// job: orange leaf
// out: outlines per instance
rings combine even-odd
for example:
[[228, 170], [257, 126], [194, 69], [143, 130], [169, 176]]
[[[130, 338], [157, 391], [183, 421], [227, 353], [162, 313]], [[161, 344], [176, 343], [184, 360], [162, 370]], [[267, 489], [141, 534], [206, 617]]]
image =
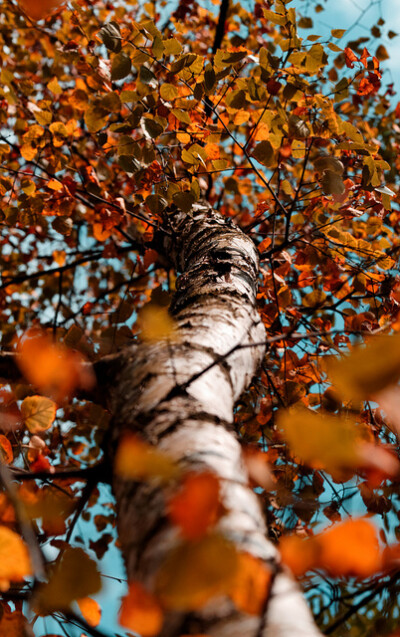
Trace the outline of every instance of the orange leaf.
[[11, 582], [22, 582], [24, 578], [32, 573], [28, 550], [19, 535], [4, 526], [0, 526], [0, 590], [4, 591], [8, 590]]
[[54, 8], [60, 4], [60, 0], [19, 0], [19, 3], [23, 9], [29, 16], [35, 20], [39, 20], [45, 17], [51, 13]]
[[81, 614], [90, 626], [96, 626], [100, 623], [101, 617], [101, 607], [97, 601], [89, 597], [85, 597], [78, 600], [77, 601]]
[[313, 568], [321, 568], [327, 571], [331, 576], [338, 576], [366, 578], [381, 570], [383, 561], [379, 546], [376, 529], [368, 520], [362, 519], [345, 521], [314, 537], [303, 540], [295, 536], [286, 537], [281, 540], [280, 546], [282, 561], [298, 576]]
[[271, 577], [271, 571], [261, 560], [247, 553], [242, 553], [238, 555], [239, 560], [237, 573], [232, 587], [230, 591], [230, 597], [238, 609], [248, 614], [260, 615], [264, 606], [268, 593]]
[[198, 539], [205, 535], [208, 529], [215, 524], [219, 516], [220, 507], [219, 498], [219, 480], [214, 474], [207, 472], [197, 474], [190, 474], [184, 480], [181, 490], [177, 493], [169, 500], [168, 513], [173, 523], [179, 527], [183, 536], [187, 539]]
[[163, 622], [163, 612], [155, 596], [150, 593], [138, 582], [130, 582], [128, 594], [123, 598], [119, 615], [119, 623], [126, 628], [140, 634], [143, 637], [153, 637], [159, 633]]
[[13, 453], [11, 444], [7, 437], [1, 434], [0, 435], [0, 449], [1, 461], [5, 463], [6, 464], [10, 464], [13, 460]]
[[115, 470], [117, 474], [126, 479], [145, 480], [156, 478], [167, 481], [178, 474], [179, 470], [173, 461], [165, 454], [133, 435], [128, 435], [123, 438], [117, 450], [115, 461]]
[[317, 537], [321, 551], [318, 562], [320, 566], [334, 576], [354, 576], [364, 578], [369, 577], [381, 569], [382, 561], [376, 529], [372, 523], [364, 519], [346, 521], [335, 526]]
[[358, 58], [357, 57], [352, 50], [348, 47], [347, 46], [344, 50], [345, 58], [345, 62], [347, 67], [352, 68], [354, 67], [354, 62], [356, 62]]
[[88, 389], [93, 386], [94, 380], [93, 373], [87, 366], [83, 367], [84, 359], [80, 353], [70, 350], [60, 344], [54, 344], [44, 332], [35, 330], [28, 330], [19, 342], [17, 348], [19, 356], [17, 362], [22, 372], [29, 382], [36, 386], [44, 393], [52, 394], [57, 401], [71, 395], [77, 386]]
[[58, 191], [63, 189], [63, 184], [59, 181], [58, 180], [53, 178], [48, 181], [46, 185], [49, 189], [53, 190]]
[[302, 539], [295, 535], [283, 537], [280, 542], [280, 550], [282, 562], [289, 567], [292, 572], [295, 576], [301, 576], [309, 570], [314, 568], [317, 555], [317, 547], [313, 539]]

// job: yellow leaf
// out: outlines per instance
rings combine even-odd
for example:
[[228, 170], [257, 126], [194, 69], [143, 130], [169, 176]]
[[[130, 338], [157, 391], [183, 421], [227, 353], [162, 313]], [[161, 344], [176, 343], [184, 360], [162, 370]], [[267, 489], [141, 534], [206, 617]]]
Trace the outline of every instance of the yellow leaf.
[[166, 608], [180, 611], [200, 609], [210, 599], [215, 596], [228, 593], [233, 585], [238, 566], [238, 555], [233, 544], [229, 542], [221, 535], [216, 533], [205, 536], [198, 541], [184, 542], [169, 552], [157, 575], [156, 586], [157, 594]]
[[179, 470], [173, 461], [166, 455], [157, 450], [134, 435], [127, 435], [121, 442], [116, 453], [115, 464], [115, 470], [117, 474], [126, 479], [141, 480], [146, 480], [156, 478], [168, 481], [179, 474]]
[[278, 416], [278, 425], [293, 454], [303, 462], [317, 468], [323, 468], [334, 474], [343, 469], [354, 469], [358, 466], [360, 459], [358, 447], [363, 432], [360, 426], [357, 426], [354, 420], [317, 413], [311, 410], [300, 408], [296, 408], [281, 412]]
[[24, 578], [32, 573], [28, 550], [19, 535], [4, 526], [0, 526], [0, 590], [4, 591], [9, 589], [10, 582], [21, 582]]
[[141, 331], [142, 340], [149, 342], [154, 342], [166, 338], [171, 337], [174, 331], [175, 324], [166, 307], [150, 303], [141, 309], [138, 320]]
[[100, 623], [101, 617], [101, 607], [97, 601], [89, 597], [85, 597], [77, 601], [81, 613], [84, 618], [90, 626], [96, 626]]
[[339, 359], [331, 358], [327, 366], [329, 376], [337, 388], [344, 397], [356, 401], [364, 400], [377, 393], [389, 385], [395, 384], [400, 378], [400, 334], [386, 336], [377, 336], [370, 340], [365, 347], [355, 347], [350, 354]]
[[153, 637], [159, 633], [161, 629], [163, 621], [163, 612], [155, 596], [150, 593], [138, 582], [131, 582], [129, 586], [129, 593], [123, 598], [119, 616], [119, 623], [126, 628], [140, 634], [143, 637]]
[[58, 95], [62, 93], [62, 89], [56, 77], [53, 77], [47, 85], [49, 89], [53, 94]]
[[31, 433], [38, 433], [46, 430], [50, 428], [55, 418], [57, 406], [52, 400], [46, 397], [35, 395], [37, 396], [31, 396], [24, 399], [21, 406], [21, 413], [26, 426]]

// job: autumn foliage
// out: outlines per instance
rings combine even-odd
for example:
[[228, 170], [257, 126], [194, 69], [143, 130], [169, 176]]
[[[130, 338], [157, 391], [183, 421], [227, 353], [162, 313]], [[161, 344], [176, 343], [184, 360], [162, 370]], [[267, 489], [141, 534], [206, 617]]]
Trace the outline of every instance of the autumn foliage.
[[[184, 0], [175, 3], [168, 17], [163, 3], [84, 1], [63, 4], [50, 0], [23, 0], [1, 6], [0, 167], [0, 314], [2, 319], [0, 410], [0, 588], [3, 593], [0, 635], [19, 637], [32, 617], [76, 622], [86, 634], [101, 622], [102, 609], [96, 597], [102, 586], [100, 561], [117, 539], [114, 503], [101, 483], [108, 480], [105, 464], [110, 414], [96, 391], [92, 364], [134, 342], [174, 341], [176, 325], [167, 310], [180, 278], [159, 248], [158, 234], [173, 207], [189, 214], [194, 203], [204, 199], [256, 242], [261, 260], [257, 304], [267, 332], [267, 355], [258, 376], [236, 407], [235, 429], [242, 442], [251, 485], [257, 489], [269, 526], [269, 534], [282, 556], [276, 569], [290, 569], [304, 587], [320, 627], [335, 635], [391, 635], [398, 627], [400, 511], [399, 504], [400, 369], [399, 186], [400, 105], [385, 75], [386, 50], [380, 38], [396, 36], [381, 19], [368, 36], [351, 41], [340, 27], [323, 36], [314, 31], [311, 17], [296, 11], [291, 0], [229, 4], [222, 33], [217, 29], [220, 7]], [[157, 637], [166, 612], [195, 611], [222, 595], [244, 613], [260, 615], [266, 610], [276, 568], [238, 550], [224, 534], [220, 480], [210, 472], [188, 472], [137, 435], [126, 435], [116, 451], [114, 472], [122, 478], [158, 485], [177, 542], [151, 586], [134, 580], [119, 590], [119, 629]], [[47, 630], [41, 619], [33, 622], [39, 636]], [[80, 534], [79, 520], [91, 528]], [[322, 4], [310, 3], [319, 14]]]

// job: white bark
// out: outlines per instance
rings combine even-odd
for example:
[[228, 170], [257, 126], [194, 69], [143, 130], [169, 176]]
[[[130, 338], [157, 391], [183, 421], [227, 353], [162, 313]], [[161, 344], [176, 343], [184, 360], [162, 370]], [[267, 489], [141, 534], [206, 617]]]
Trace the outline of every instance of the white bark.
[[[198, 206], [188, 215], [175, 212], [167, 219], [171, 233], [164, 248], [181, 273], [171, 311], [177, 323], [177, 338], [171, 343], [161, 342], [154, 345], [143, 345], [123, 353], [123, 364], [116, 379], [112, 408], [114, 415], [114, 443], [127, 430], [139, 432], [150, 442], [173, 457], [182, 468], [193, 470], [210, 470], [218, 476], [222, 485], [222, 500], [227, 513], [219, 521], [219, 528], [238, 548], [271, 563], [279, 561], [277, 550], [266, 537], [266, 527], [257, 497], [249, 486], [240, 446], [232, 427], [234, 404], [253, 377], [265, 353], [265, 332], [255, 305], [258, 270], [258, 256], [253, 242], [238, 229], [206, 206]], [[238, 612], [229, 600], [222, 600], [190, 615], [172, 613], [167, 616], [162, 633], [163, 637], [177, 637], [184, 633], [205, 633], [213, 637], [288, 637], [320, 635], [297, 585], [286, 573], [280, 572], [275, 578], [265, 618], [255, 617]], [[114, 486], [118, 509], [119, 534], [129, 579], [140, 580], [149, 585], [166, 554], [177, 544], [177, 534], [166, 519], [163, 493], [155, 485], [128, 481], [115, 477]], [[259, 345], [237, 349], [226, 359], [220, 357], [237, 345], [253, 345]], [[194, 375], [211, 365], [210, 369], [190, 382]]]

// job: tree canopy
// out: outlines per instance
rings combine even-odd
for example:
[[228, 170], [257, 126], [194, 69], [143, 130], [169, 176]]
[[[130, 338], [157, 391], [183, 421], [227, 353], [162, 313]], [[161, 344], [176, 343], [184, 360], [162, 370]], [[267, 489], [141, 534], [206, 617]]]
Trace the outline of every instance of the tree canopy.
[[[314, 32], [311, 12], [323, 12], [325, 4], [312, 3], [305, 14], [289, 0], [246, 3], [222, 0], [211, 8], [193, 0], [181, 0], [171, 8], [167, 2], [76, 0], [61, 5], [54, 0], [9, 0], [0, 6], [1, 75], [0, 188], [1, 269], [0, 440], [0, 584], [3, 594], [0, 633], [12, 637], [28, 634], [49, 635], [40, 617], [54, 617], [65, 635], [74, 635], [74, 627], [98, 637], [102, 609], [94, 598], [102, 586], [98, 563], [116, 539], [114, 502], [105, 497], [103, 483], [109, 482], [110, 411], [101, 394], [109, 379], [103, 367], [128, 345], [174, 340], [175, 322], [167, 308], [185, 278], [160, 246], [175, 227], [167, 222], [177, 211], [191, 218], [196, 205], [206, 201], [232, 227], [237, 227], [256, 244], [260, 260], [257, 305], [266, 333], [266, 353], [258, 373], [236, 405], [234, 422], [252, 485], [257, 490], [268, 525], [268, 535], [308, 598], [318, 626], [326, 635], [394, 635], [398, 624], [400, 530], [398, 437], [400, 433], [400, 280], [398, 272], [400, 103], [396, 105], [394, 86], [383, 82], [387, 51], [379, 37], [396, 35], [381, 18], [368, 36], [352, 40], [335, 24], [327, 37]], [[273, 572], [251, 556], [236, 553], [213, 529], [224, 516], [219, 481], [212, 473], [182, 474], [169, 457], [137, 436], [124, 440], [116, 451], [115, 472], [138, 481], [180, 482], [179, 492], [167, 496], [170, 521], [186, 541], [171, 563], [190, 559], [194, 569], [167, 595], [130, 582], [119, 612], [120, 630], [156, 637], [166, 608], [198, 608], [223, 592], [245, 613], [258, 615], [267, 603]], [[75, 530], [81, 519], [91, 523], [91, 537], [80, 537]], [[202, 563], [220, 562], [214, 573], [198, 576]], [[225, 355], [226, 361], [242, 347], [239, 342]], [[229, 281], [229, 267], [221, 275]]]

